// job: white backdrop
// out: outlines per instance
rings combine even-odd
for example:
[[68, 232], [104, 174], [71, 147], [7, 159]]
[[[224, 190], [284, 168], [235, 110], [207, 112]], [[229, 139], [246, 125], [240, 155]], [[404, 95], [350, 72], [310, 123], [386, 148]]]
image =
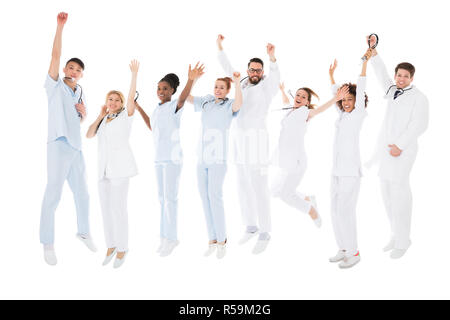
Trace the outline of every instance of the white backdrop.
[[[0, 230], [0, 298], [89, 298], [187, 299], [444, 298], [449, 298], [449, 210], [447, 189], [449, 180], [448, 119], [450, 115], [448, 99], [448, 46], [445, 33], [449, 26], [443, 1], [224, 1], [55, 1], [4, 1], [0, 6], [0, 25], [2, 45], [0, 52], [0, 88], [4, 113], [0, 127], [2, 150], [1, 163]], [[324, 103], [330, 97], [328, 67], [335, 57], [340, 63], [335, 77], [340, 82], [355, 81], [360, 71], [359, 59], [366, 49], [365, 36], [373, 31], [380, 35], [379, 51], [392, 74], [397, 62], [408, 61], [416, 66], [415, 84], [428, 96], [430, 103], [430, 126], [420, 140], [419, 154], [411, 178], [414, 200], [412, 236], [413, 245], [403, 259], [394, 262], [381, 250], [389, 238], [389, 226], [382, 204], [376, 171], [366, 171], [358, 204], [358, 225], [362, 262], [351, 270], [341, 271], [327, 260], [336, 250], [329, 212], [329, 181], [335, 114], [333, 109], [313, 119], [305, 139], [310, 165], [299, 190], [316, 195], [324, 222], [321, 230], [316, 229], [309, 218], [273, 198], [272, 204], [273, 232], [268, 251], [258, 257], [251, 254], [252, 244], [241, 246], [237, 244], [243, 230], [236, 189], [234, 167], [229, 165], [224, 192], [229, 241], [227, 257], [222, 260], [202, 256], [207, 243], [206, 230], [195, 174], [195, 150], [200, 119], [188, 103], [182, 118], [181, 138], [185, 156], [179, 195], [179, 235], [181, 243], [172, 256], [162, 259], [155, 253], [159, 240], [159, 208], [153, 164], [153, 146], [151, 134], [137, 113], [131, 139], [140, 174], [131, 180], [129, 201], [130, 253], [124, 266], [118, 270], [101, 266], [105, 250], [102, 222], [97, 191], [97, 141], [83, 140], [91, 200], [91, 222], [93, 236], [100, 250], [93, 255], [75, 238], [76, 220], [72, 196], [66, 184], [57, 212], [55, 248], [59, 262], [55, 268], [44, 263], [39, 237], [40, 208], [46, 181], [47, 100], [43, 86], [50, 60], [57, 15], [60, 11], [69, 12], [69, 18], [64, 31], [62, 62], [76, 55], [85, 61], [86, 69], [81, 84], [87, 96], [88, 119], [82, 126], [82, 135], [96, 117], [108, 91], [116, 88], [127, 94], [130, 77], [128, 63], [134, 57], [141, 62], [138, 83], [141, 104], [150, 113], [157, 103], [156, 84], [166, 73], [176, 72], [181, 80], [180, 92], [186, 80], [188, 64], [203, 61], [208, 71], [194, 88], [193, 95], [212, 93], [214, 79], [223, 74], [216, 57], [216, 35], [222, 32], [226, 37], [224, 46], [234, 66], [244, 73], [248, 59], [257, 56], [269, 61], [264, 48], [267, 42], [274, 43], [282, 77], [289, 89], [307, 85], [318, 92]], [[369, 66], [367, 91], [370, 101], [361, 136], [362, 158], [369, 160], [385, 110], [382, 92]], [[280, 114], [275, 112], [268, 115], [272, 143], [278, 138]], [[273, 101], [272, 110], [281, 106], [281, 98], [278, 94]]]

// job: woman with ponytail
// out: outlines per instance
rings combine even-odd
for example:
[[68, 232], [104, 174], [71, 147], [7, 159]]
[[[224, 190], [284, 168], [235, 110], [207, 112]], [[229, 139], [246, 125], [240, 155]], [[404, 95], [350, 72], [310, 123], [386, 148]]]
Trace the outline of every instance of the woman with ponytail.
[[274, 197], [278, 197], [287, 204], [309, 215], [317, 227], [321, 227], [321, 219], [317, 209], [317, 206], [314, 195], [309, 197], [299, 193], [296, 190], [300, 183], [303, 177], [307, 167], [307, 158], [304, 145], [304, 137], [309, 121], [317, 115], [321, 113], [343, 98], [348, 91], [348, 87], [343, 87], [338, 90], [333, 99], [321, 106], [317, 107], [311, 104], [313, 96], [318, 98], [317, 94], [312, 90], [308, 88], [302, 88], [298, 89], [294, 98], [294, 103], [290, 104], [289, 99], [284, 90], [284, 84], [280, 84], [283, 100], [285, 107], [281, 110], [286, 110], [286, 114], [281, 123], [281, 130], [277, 150], [273, 158], [273, 162], [278, 168], [271, 190]]
[[[237, 72], [233, 72], [233, 81], [230, 77], [216, 79], [214, 90], [214, 95], [209, 95], [202, 97], [197, 97], [189, 96], [188, 101], [193, 103], [196, 112], [201, 112], [202, 128], [202, 132], [199, 143], [199, 153], [197, 170], [198, 184], [199, 191], [203, 206], [206, 220], [209, 242], [208, 250], [205, 252], [205, 256], [210, 256], [217, 248], [217, 258], [221, 259], [225, 256], [227, 238], [226, 233], [224, 207], [222, 192], [227, 166], [228, 136], [232, 119], [237, 116], [242, 104], [242, 92], [240, 84], [240, 74]], [[235, 99], [229, 99], [227, 96], [231, 88], [231, 82], [235, 83]]]
[[187, 84], [178, 99], [172, 99], [180, 83], [178, 76], [172, 73], [165, 76], [159, 81], [157, 89], [157, 95], [160, 100], [150, 119], [143, 109], [136, 103], [137, 109], [143, 118], [149, 129], [153, 132], [155, 152], [155, 167], [158, 186], [158, 194], [161, 207], [161, 216], [160, 231], [161, 243], [158, 249], [158, 253], [163, 257], [170, 255], [175, 247], [179, 244], [177, 237], [177, 209], [179, 182], [182, 166], [182, 152], [179, 133], [180, 125], [180, 120], [184, 104], [189, 95], [194, 83], [203, 73], [204, 67], [198, 63], [192, 70], [189, 64], [188, 79]]

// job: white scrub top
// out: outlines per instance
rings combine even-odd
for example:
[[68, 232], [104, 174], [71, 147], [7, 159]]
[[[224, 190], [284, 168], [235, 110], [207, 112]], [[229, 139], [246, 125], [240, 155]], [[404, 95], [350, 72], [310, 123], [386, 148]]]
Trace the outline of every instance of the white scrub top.
[[125, 108], [116, 118], [109, 122], [107, 122], [107, 117], [104, 118], [101, 123], [97, 132], [98, 138], [98, 157], [99, 179], [107, 178], [110, 179], [125, 178], [135, 176], [137, 173], [137, 166], [129, 143], [129, 139], [131, 131], [133, 116], [128, 116], [127, 110]]
[[[362, 124], [367, 114], [365, 106], [365, 99], [366, 77], [359, 77], [357, 81], [357, 85], [355, 103], [355, 107], [352, 112], [347, 112], [343, 111], [336, 105], [339, 116], [335, 124], [336, 128], [335, 133], [333, 155], [333, 164], [332, 175], [337, 176], [358, 177], [362, 176], [359, 141]], [[341, 85], [333, 85], [332, 89], [334, 95], [337, 91]]]
[[302, 106], [302, 107], [288, 111], [281, 123], [281, 128], [277, 150], [273, 159], [274, 164], [279, 166], [281, 168], [290, 171], [301, 168], [306, 168], [307, 163], [307, 159], [304, 142], [304, 137], [306, 133], [307, 125], [307, 121], [310, 110], [307, 106]]
[[232, 119], [237, 116], [239, 112], [233, 112], [232, 107], [234, 100], [232, 99], [227, 99], [218, 103], [215, 102], [215, 97], [212, 95], [208, 95], [204, 97], [194, 97], [194, 107], [196, 112], [202, 112], [202, 131], [199, 141], [198, 154], [200, 163], [210, 164], [217, 163], [226, 163], [228, 151], [228, 137]]
[[177, 111], [176, 112], [178, 99], [173, 100], [162, 104], [158, 104], [151, 117], [151, 125], [153, 133], [155, 152], [155, 162], [166, 162], [168, 161], [176, 163], [182, 162], [183, 155], [180, 143], [180, 137], [179, 133], [180, 125], [180, 120], [184, 107]]
[[68, 86], [64, 82], [60, 77], [56, 82], [48, 74], [45, 83], [45, 87], [48, 99], [48, 142], [54, 141], [60, 137], [65, 137], [70, 145], [77, 150], [81, 150], [80, 118], [74, 104], [77, 104], [81, 94], [81, 90], [77, 87], [75, 92]]

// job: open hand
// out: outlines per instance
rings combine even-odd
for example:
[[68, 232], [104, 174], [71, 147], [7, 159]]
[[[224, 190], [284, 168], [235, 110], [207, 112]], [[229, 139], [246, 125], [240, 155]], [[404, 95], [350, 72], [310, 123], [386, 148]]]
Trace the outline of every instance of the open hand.
[[338, 63], [336, 59], [335, 59], [333, 63], [333, 64], [330, 65], [329, 70], [329, 74], [332, 78], [334, 75], [335, 70], [337, 67]]
[[139, 69], [140, 63], [136, 60], [135, 59], [131, 61], [129, 66], [131, 71], [133, 74], [137, 74]]
[[339, 88], [337, 92], [335, 97], [337, 101], [339, 101], [343, 99], [348, 93], [349, 92], [349, 88], [348, 86], [344, 86], [340, 88]]
[[283, 93], [285, 89], [285, 87], [284, 82], [282, 82], [279, 84], [279, 88]]
[[200, 62], [197, 62], [197, 63], [194, 68], [195, 69], [191, 69], [191, 65], [189, 65], [189, 67], [188, 76], [189, 80], [194, 80], [194, 81], [201, 77], [204, 73], [204, 66], [202, 63], [199, 67]]

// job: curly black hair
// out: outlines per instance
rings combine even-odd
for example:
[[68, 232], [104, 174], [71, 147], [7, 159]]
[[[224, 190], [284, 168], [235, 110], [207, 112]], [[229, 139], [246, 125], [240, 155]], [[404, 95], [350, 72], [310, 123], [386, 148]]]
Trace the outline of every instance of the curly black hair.
[[[349, 94], [353, 95], [356, 99], [356, 93], [357, 85], [355, 84], [349, 83], [345, 83], [347, 84], [343, 84], [340, 88], [347, 86], [349, 87]], [[343, 111], [344, 111], [344, 109], [342, 105], [342, 100], [341, 100], [336, 103], [340, 110]], [[365, 107], [366, 109], [369, 101], [366, 93], [364, 93], [365, 97]]]

